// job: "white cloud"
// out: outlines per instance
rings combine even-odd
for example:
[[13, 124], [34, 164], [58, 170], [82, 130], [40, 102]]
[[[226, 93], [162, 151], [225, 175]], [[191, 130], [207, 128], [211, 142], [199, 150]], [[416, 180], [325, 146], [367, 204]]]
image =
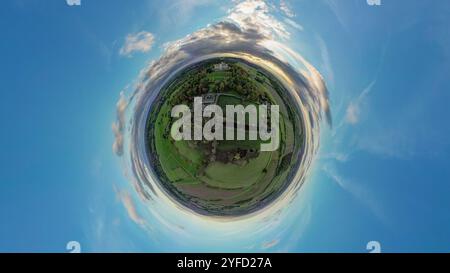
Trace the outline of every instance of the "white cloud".
[[123, 90], [120, 94], [120, 97], [118, 103], [117, 101], [116, 110], [117, 118], [115, 122], [113, 123], [112, 128], [114, 135], [115, 139], [112, 147], [113, 151], [116, 155], [121, 156], [123, 153], [123, 144], [124, 138], [123, 134], [125, 125], [125, 112], [128, 105], [128, 101], [126, 99]]
[[66, 0], [67, 5], [72, 6], [80, 6], [81, 4], [81, 0]]
[[359, 122], [359, 118], [360, 110], [358, 105], [351, 102], [346, 111], [346, 121], [351, 124], [356, 124]]
[[295, 14], [292, 10], [289, 3], [288, 2], [284, 0], [280, 0], [280, 9], [286, 16], [291, 17], [291, 18], [295, 16]]
[[136, 208], [133, 200], [131, 196], [127, 191], [123, 190], [117, 190], [114, 186], [114, 190], [116, 191], [117, 196], [124, 206], [130, 219], [134, 221], [136, 223], [141, 226], [145, 226], [145, 222], [144, 220], [139, 214]]
[[300, 31], [303, 31], [304, 30], [303, 26], [299, 24], [293, 20], [288, 18], [285, 18], [284, 21], [286, 24]]
[[272, 16], [270, 14], [270, 9], [266, 2], [262, 0], [246, 0], [237, 4], [234, 8], [230, 10], [228, 18], [235, 22], [244, 30], [252, 30], [255, 32], [271, 38], [275, 35], [282, 38], [286, 39], [290, 36], [289, 32], [285, 29], [285, 25]]
[[261, 247], [263, 248], [261, 249], [269, 249], [274, 247], [278, 245], [280, 241], [279, 239], [274, 239], [274, 240], [266, 242], [263, 243]]
[[374, 82], [371, 82], [355, 100], [351, 101], [346, 110], [346, 115], [345, 119], [347, 123], [354, 125], [358, 123], [359, 123], [361, 115], [361, 110], [364, 105], [366, 102], [366, 98], [370, 92], [376, 81], [372, 81]]
[[136, 52], [140, 52], [144, 53], [150, 51], [152, 48], [155, 41], [155, 38], [153, 34], [145, 31], [141, 31], [141, 32], [130, 34], [126, 37], [124, 46], [120, 49], [120, 55], [126, 56], [130, 56], [134, 53]]

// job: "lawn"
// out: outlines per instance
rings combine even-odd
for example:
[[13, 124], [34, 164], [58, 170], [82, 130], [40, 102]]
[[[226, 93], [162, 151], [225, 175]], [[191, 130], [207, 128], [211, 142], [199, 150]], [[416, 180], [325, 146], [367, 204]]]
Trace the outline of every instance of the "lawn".
[[257, 183], [264, 175], [263, 171], [271, 161], [272, 153], [266, 152], [262, 152], [257, 158], [253, 159], [245, 166], [241, 166], [229, 163], [225, 164], [220, 162], [216, 162], [209, 164], [205, 171], [205, 175], [201, 177], [201, 180], [211, 186], [226, 189], [246, 188], [253, 184]]

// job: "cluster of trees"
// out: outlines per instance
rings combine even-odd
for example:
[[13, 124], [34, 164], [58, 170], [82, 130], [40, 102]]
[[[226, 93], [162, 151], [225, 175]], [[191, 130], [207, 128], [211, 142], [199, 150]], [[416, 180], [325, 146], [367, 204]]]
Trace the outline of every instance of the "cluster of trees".
[[202, 95], [203, 94], [208, 93], [209, 87], [209, 81], [207, 77], [207, 73], [205, 69], [198, 73], [191, 75], [189, 75], [187, 80], [185, 80], [183, 84], [179, 87], [181, 91], [178, 95], [173, 98], [175, 100], [170, 103], [173, 105], [181, 104], [192, 100], [193, 97]]
[[[231, 64], [230, 69], [226, 72], [232, 75], [214, 81], [209, 75], [214, 72], [212, 64], [202, 70], [198, 73], [187, 75], [188, 79], [184, 81], [180, 87], [181, 92], [174, 98], [171, 104], [175, 105], [180, 104], [188, 104], [192, 101], [193, 97], [200, 96], [209, 93], [221, 93], [230, 91], [234, 91], [240, 95], [245, 99], [256, 102], [262, 103], [269, 100], [266, 96], [257, 90], [258, 87], [256, 82], [251, 77], [247, 71], [237, 65]], [[261, 83], [265, 82], [264, 78], [259, 73], [255, 80]]]

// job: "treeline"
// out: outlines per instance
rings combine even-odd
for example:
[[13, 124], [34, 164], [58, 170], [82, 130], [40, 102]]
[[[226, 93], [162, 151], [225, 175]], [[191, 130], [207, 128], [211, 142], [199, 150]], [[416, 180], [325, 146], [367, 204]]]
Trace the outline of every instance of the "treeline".
[[188, 104], [192, 102], [194, 97], [203, 95], [209, 93], [214, 93], [235, 92], [243, 98], [243, 99], [259, 103], [268, 102], [270, 101], [263, 92], [259, 91], [256, 81], [262, 83], [266, 82], [259, 72], [256, 78], [251, 77], [247, 71], [241, 67], [235, 64], [229, 64], [230, 68], [226, 71], [228, 75], [222, 79], [215, 80], [208, 76], [214, 72], [213, 64], [209, 64], [208, 67], [201, 69], [198, 73], [192, 72], [185, 76], [188, 78], [177, 88], [180, 91], [173, 98], [172, 105], [183, 104]]

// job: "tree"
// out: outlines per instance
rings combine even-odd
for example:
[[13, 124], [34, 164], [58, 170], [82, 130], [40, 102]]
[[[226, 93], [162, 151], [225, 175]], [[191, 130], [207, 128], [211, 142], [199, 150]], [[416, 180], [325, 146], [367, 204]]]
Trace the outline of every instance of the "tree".
[[225, 85], [223, 81], [221, 81], [219, 85], [219, 88], [220, 92], [223, 92], [225, 88]]

